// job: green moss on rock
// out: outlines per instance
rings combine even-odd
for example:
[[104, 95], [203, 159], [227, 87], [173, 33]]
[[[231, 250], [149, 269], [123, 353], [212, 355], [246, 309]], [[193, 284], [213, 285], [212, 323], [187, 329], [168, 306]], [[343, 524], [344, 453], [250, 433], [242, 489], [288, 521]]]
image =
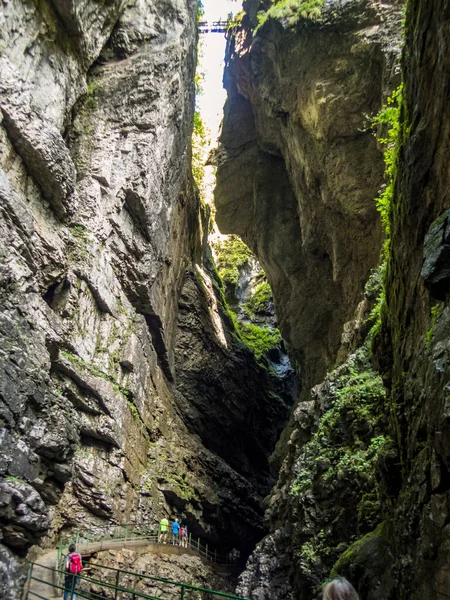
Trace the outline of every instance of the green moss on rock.
[[225, 285], [237, 286], [239, 282], [239, 269], [244, 266], [253, 255], [252, 252], [237, 235], [230, 235], [226, 240], [218, 242], [214, 244], [218, 266], [218, 271], [221, 278]]
[[270, 303], [272, 302], [272, 291], [268, 281], [264, 281], [257, 285], [254, 292], [246, 302], [244, 302], [242, 307], [244, 312], [250, 317], [252, 317], [258, 314], [262, 314], [266, 313]]
[[321, 7], [325, 4], [325, 0], [272, 0], [272, 5], [265, 11], [258, 12], [258, 25], [257, 29], [261, 27], [269, 18], [284, 22], [291, 27], [296, 25], [301, 19], [312, 20], [317, 20], [321, 15]]
[[239, 325], [239, 332], [241, 337], [244, 342], [252, 351], [257, 359], [259, 359], [281, 343], [281, 335], [278, 329], [271, 329], [267, 326], [261, 327], [251, 324], [245, 324], [243, 325]]
[[375, 528], [381, 521], [380, 497], [377, 488], [378, 475], [386, 461], [396, 454], [391, 437], [384, 434], [386, 417], [384, 410], [386, 394], [380, 375], [371, 367], [369, 348], [367, 344], [351, 356], [347, 363], [328, 376], [323, 384], [317, 388], [315, 393], [321, 413], [311, 440], [299, 450], [294, 469], [297, 474], [291, 488], [291, 493], [298, 526], [294, 537], [297, 550], [295, 556], [298, 566], [310, 581], [312, 589], [319, 585], [351, 541]]

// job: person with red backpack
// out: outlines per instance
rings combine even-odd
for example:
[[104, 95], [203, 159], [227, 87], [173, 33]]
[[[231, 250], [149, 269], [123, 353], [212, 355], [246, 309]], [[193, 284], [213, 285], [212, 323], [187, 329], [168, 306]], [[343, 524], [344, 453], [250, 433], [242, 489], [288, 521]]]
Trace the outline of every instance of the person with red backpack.
[[65, 562], [65, 573], [66, 571], [64, 586], [64, 600], [75, 600], [76, 596], [74, 592], [76, 586], [82, 569], [82, 564], [81, 555], [76, 550], [75, 544], [71, 544], [69, 547], [69, 553], [66, 557]]

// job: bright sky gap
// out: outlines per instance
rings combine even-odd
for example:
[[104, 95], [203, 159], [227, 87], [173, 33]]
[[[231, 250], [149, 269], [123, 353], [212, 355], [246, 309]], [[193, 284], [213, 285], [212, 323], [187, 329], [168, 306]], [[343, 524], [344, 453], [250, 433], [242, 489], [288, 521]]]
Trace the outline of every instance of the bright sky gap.
[[[217, 137], [223, 112], [223, 107], [226, 97], [222, 82], [226, 41], [223, 33], [209, 33], [201, 36], [200, 41], [200, 71], [204, 77], [202, 85], [203, 92], [197, 98], [197, 109], [200, 113], [204, 122], [210, 131], [212, 140]], [[203, 0], [204, 14], [203, 20], [210, 22], [211, 21], [227, 20], [229, 13], [235, 14], [241, 10], [243, 3], [239, 0]]]

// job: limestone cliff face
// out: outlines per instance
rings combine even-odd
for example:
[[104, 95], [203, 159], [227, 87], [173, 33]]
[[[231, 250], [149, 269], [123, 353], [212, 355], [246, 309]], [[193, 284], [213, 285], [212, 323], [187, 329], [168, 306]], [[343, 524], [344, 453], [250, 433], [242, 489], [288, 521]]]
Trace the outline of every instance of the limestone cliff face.
[[[356, 338], [365, 338], [363, 323], [377, 294], [377, 283], [364, 289], [370, 273], [379, 264], [382, 234], [374, 200], [383, 184], [384, 161], [370, 127], [370, 120], [399, 81], [400, 24], [402, 9], [398, 2], [358, 1], [324, 3], [319, 20], [301, 19], [294, 28], [284, 21], [269, 19], [253, 34], [258, 8], [267, 8], [268, 3], [247, 2], [243, 25], [229, 38], [225, 83], [228, 93], [221, 143], [217, 153], [218, 177], [216, 196], [218, 225], [226, 233], [238, 233], [257, 255], [272, 285], [280, 328], [302, 378], [303, 392], [279, 447], [285, 450], [279, 479], [271, 495], [266, 516], [271, 532], [253, 552], [238, 588], [242, 595], [261, 598], [312, 598], [352, 540], [361, 539], [380, 523], [382, 507], [375, 474], [379, 467], [386, 477], [386, 487], [393, 487], [386, 471], [399, 460], [387, 431], [383, 386], [371, 367], [367, 344], [322, 381], [326, 373], [342, 362], [352, 347], [351, 332], [356, 328]], [[390, 552], [383, 553], [376, 537], [362, 554], [358, 574], [352, 573], [364, 597], [376, 598], [381, 584], [387, 588], [392, 581], [384, 564], [390, 560]]]
[[[221, 298], [220, 285], [211, 281], [202, 236], [202, 218], [190, 171], [190, 138], [192, 130], [196, 36], [196, 3], [192, 0], [139, 0], [135, 2], [60, 1], [24, 2], [18, 0], [4, 4], [0, 16], [0, 167], [1, 292], [0, 461], [0, 517], [3, 545], [23, 556], [31, 544], [52, 542], [62, 530], [124, 522], [154, 524], [163, 514], [183, 516], [193, 532], [206, 536], [210, 542], [236, 546], [241, 539], [251, 546], [262, 534], [261, 500], [271, 482], [267, 459], [288, 411], [286, 402], [274, 392], [269, 376], [235, 338]], [[197, 375], [204, 368], [209, 376], [201, 389]], [[223, 442], [217, 443], [212, 433], [220, 427]], [[256, 390], [247, 402], [246, 390]]]
[[255, 27], [258, 2], [248, 2], [244, 27], [229, 39], [225, 80], [228, 96], [220, 148], [217, 154], [218, 170], [216, 194], [217, 221], [223, 233], [238, 233], [255, 252], [263, 265], [273, 289], [280, 329], [307, 387], [319, 382], [336, 360], [344, 323], [351, 320], [371, 268], [377, 266], [381, 245], [381, 230], [374, 202], [383, 179], [383, 160], [370, 127], [369, 117], [378, 111], [393, 82], [398, 51], [399, 8], [392, 3], [359, 1], [327, 3], [320, 22], [303, 21], [293, 28], [269, 18], [252, 39], [249, 30]]

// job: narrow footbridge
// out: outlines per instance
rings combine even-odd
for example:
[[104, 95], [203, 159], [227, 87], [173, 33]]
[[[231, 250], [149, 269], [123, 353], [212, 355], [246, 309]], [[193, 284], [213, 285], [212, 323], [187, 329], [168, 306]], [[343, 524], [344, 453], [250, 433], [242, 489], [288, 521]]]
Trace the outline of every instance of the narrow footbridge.
[[228, 26], [228, 22], [225, 20], [219, 20], [217, 21], [209, 21], [211, 22], [204, 21], [200, 21], [198, 25], [199, 32], [200, 34], [213, 33], [226, 33]]
[[224, 566], [233, 566], [236, 562], [229, 556], [221, 555], [211, 549], [198, 538], [190, 536], [183, 541], [183, 545], [168, 543], [160, 543], [154, 531], [124, 526], [108, 530], [107, 532], [92, 534], [78, 533], [69, 539], [60, 542], [58, 549], [49, 551], [41, 555], [36, 562], [29, 563], [29, 571], [23, 599], [30, 600], [37, 598], [43, 600], [60, 599], [64, 591], [64, 580], [66, 574], [63, 569], [65, 554], [70, 543], [75, 543], [78, 551], [82, 554], [84, 567], [76, 586], [76, 597], [92, 600], [99, 598], [113, 600], [125, 600], [142, 598], [152, 600], [219, 600], [224, 597], [233, 600], [242, 600], [240, 597], [210, 589], [197, 587], [186, 583], [170, 581], [166, 579], [154, 577], [148, 574], [112, 568], [97, 564], [89, 563], [89, 558], [101, 550], [146, 547], [146, 552], [158, 554], [185, 554], [198, 555], [205, 561]]

